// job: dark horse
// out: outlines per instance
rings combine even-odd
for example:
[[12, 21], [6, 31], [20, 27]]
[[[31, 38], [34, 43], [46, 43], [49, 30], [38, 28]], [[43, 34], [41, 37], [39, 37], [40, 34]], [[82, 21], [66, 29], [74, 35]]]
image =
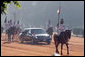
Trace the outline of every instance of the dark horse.
[[51, 37], [53, 33], [53, 27], [49, 27], [46, 31]]
[[7, 39], [11, 41], [11, 35], [12, 37], [12, 42], [13, 40], [15, 35], [19, 34], [21, 31], [21, 29], [19, 27], [17, 30], [16, 26], [12, 26], [14, 27], [10, 27], [8, 31], [8, 35], [9, 39]]
[[61, 42], [61, 56], [62, 54], [63, 44], [66, 44], [67, 49], [67, 53], [69, 56], [69, 51], [68, 42], [71, 37], [71, 30], [66, 30], [65, 32], [61, 32], [61, 33], [58, 37], [55, 33], [54, 36], [54, 40], [56, 49], [56, 53], [59, 53], [58, 48], [58, 46]]

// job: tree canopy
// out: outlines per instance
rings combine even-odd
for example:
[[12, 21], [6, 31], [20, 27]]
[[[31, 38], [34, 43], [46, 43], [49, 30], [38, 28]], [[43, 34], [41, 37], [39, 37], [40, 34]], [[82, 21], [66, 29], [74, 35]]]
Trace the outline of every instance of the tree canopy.
[[6, 6], [12, 2], [14, 3], [14, 7], [15, 5], [18, 9], [19, 8], [21, 7], [18, 1], [5, 1], [1, 1], [1, 14], [8, 14], [7, 8], [8, 7]]

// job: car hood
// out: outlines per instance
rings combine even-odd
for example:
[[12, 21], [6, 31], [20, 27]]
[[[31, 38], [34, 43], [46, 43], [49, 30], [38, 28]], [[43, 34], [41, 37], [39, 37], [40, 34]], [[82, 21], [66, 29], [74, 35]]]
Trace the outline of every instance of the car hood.
[[47, 34], [37, 34], [34, 36], [50, 36]]

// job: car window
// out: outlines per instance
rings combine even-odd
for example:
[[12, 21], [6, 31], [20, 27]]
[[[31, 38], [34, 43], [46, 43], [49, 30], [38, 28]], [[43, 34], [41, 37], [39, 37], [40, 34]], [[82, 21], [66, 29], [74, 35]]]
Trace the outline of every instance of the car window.
[[30, 35], [31, 34], [31, 30], [29, 30]]
[[31, 31], [32, 35], [33, 33], [38, 34], [45, 34], [46, 32], [44, 30], [40, 29], [32, 29]]
[[29, 31], [30, 30], [25, 30], [21, 33], [23, 33], [27, 34]]

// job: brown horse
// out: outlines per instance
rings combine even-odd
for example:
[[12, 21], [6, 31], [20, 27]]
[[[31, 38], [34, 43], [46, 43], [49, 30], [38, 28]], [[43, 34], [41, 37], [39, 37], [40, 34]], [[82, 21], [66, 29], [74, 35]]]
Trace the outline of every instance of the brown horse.
[[56, 49], [56, 53], [59, 53], [58, 48], [58, 46], [61, 42], [61, 56], [62, 54], [63, 44], [66, 44], [67, 50], [67, 55], [69, 55], [69, 52], [68, 41], [71, 37], [71, 30], [66, 30], [65, 32], [61, 32], [61, 33], [58, 37], [55, 33], [54, 36], [54, 40]]

